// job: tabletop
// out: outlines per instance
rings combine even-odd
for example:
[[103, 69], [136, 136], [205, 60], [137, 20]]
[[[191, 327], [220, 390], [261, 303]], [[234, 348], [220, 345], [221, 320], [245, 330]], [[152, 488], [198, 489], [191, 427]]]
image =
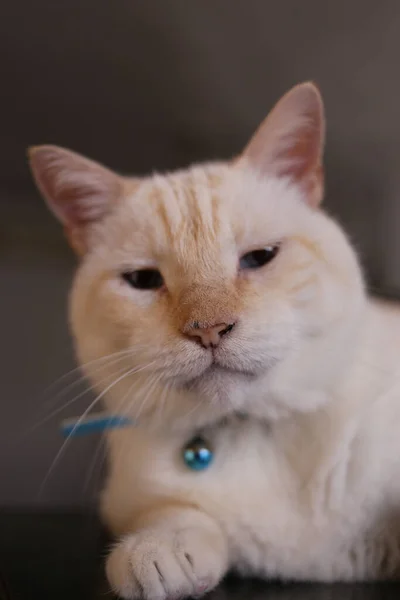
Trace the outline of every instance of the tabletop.
[[[0, 600], [98, 600], [114, 600], [103, 574], [103, 559], [106, 554], [108, 541], [95, 515], [84, 513], [57, 513], [0, 511]], [[357, 585], [287, 584], [229, 578], [207, 596], [207, 600], [392, 600], [400, 598], [400, 584], [361, 584]]]

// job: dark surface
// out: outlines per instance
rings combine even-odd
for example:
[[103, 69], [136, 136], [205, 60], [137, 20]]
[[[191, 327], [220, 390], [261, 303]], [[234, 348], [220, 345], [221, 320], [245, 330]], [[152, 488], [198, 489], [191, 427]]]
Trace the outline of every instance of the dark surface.
[[[103, 577], [103, 557], [105, 553], [105, 537], [97, 520], [93, 515], [77, 514], [20, 514], [3, 512], [0, 516], [0, 563], [2, 571], [1, 578], [5, 580], [9, 592], [5, 592], [0, 579], [0, 600], [98, 600], [113, 597]], [[388, 600], [400, 598], [400, 584], [370, 585], [338, 585], [330, 586], [307, 584], [285, 585], [281, 584], [229, 579], [208, 596], [208, 600], [373, 600]]]
[[9, 592], [11, 600], [42, 600], [46, 599], [63, 600], [87, 600], [98, 597], [96, 593], [102, 544], [101, 539], [101, 530], [97, 520], [92, 515], [78, 514], [44, 514], [39, 513], [25, 514], [3, 512], [0, 517], [0, 565], [1, 575]]

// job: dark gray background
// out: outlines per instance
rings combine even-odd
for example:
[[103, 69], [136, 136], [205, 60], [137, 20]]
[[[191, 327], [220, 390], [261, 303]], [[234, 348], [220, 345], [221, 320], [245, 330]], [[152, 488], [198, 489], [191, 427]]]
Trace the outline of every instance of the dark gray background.
[[[51, 409], [46, 403], [49, 397], [53, 407], [73, 397], [72, 392], [61, 398], [44, 388], [74, 366], [66, 322], [66, 302], [74, 261], [62, 238], [62, 232], [47, 213], [30, 180], [24, 153], [30, 144], [55, 143], [75, 149], [124, 172], [137, 174], [183, 166], [195, 160], [228, 157], [238, 152], [278, 97], [294, 84], [312, 78], [319, 84], [326, 102], [328, 120], [327, 171], [327, 208], [347, 226], [362, 256], [371, 286], [383, 293], [400, 293], [400, 220], [400, 72], [400, 3], [396, 0], [280, 0], [275, 2], [264, 0], [67, 0], [15, 0], [2, 4], [0, 14], [0, 225], [2, 365], [0, 399], [0, 505], [25, 505], [78, 506], [94, 501], [101, 461], [97, 460], [90, 483], [85, 485], [98, 439], [73, 441], [39, 495], [43, 479], [62, 442], [58, 432], [59, 415], [36, 429], [32, 429]], [[78, 404], [65, 409], [63, 414], [76, 415], [88, 402], [87, 396]]]

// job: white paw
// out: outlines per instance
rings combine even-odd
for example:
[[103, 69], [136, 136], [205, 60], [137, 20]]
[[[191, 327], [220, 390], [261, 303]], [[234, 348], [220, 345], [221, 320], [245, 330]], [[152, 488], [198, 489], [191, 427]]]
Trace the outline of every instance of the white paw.
[[200, 596], [216, 586], [226, 572], [226, 549], [219, 539], [206, 530], [194, 528], [188, 528], [177, 531], [146, 530], [130, 536], [119, 542], [109, 556], [106, 569], [109, 582], [115, 592], [124, 599], [159, 600], [175, 600], [188, 597]]

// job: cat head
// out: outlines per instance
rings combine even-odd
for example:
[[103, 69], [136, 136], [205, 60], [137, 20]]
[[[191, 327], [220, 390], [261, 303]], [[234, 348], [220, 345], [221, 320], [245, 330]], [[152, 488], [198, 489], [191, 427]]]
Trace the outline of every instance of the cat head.
[[39, 190], [65, 229], [68, 238], [81, 260], [72, 292], [71, 321], [79, 358], [97, 388], [116, 405], [128, 398], [134, 414], [143, 404], [146, 390], [146, 414], [155, 409], [163, 390], [170, 407], [175, 399], [201, 398], [204, 412], [211, 407], [251, 410], [252, 395], [275, 371], [302, 352], [310, 339], [322, 338], [344, 322], [362, 285], [356, 260], [340, 228], [319, 210], [323, 194], [322, 156], [324, 143], [324, 115], [320, 94], [312, 83], [296, 86], [278, 102], [238, 158], [229, 162], [198, 165], [182, 171], [143, 178], [125, 178], [94, 162], [65, 149], [43, 145], [30, 150], [30, 165]]

